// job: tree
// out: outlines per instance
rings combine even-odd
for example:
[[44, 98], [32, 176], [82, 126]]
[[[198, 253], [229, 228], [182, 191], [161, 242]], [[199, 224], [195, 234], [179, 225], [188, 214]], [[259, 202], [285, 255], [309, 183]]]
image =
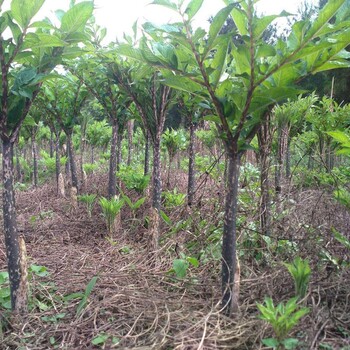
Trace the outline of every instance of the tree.
[[[61, 18], [61, 26], [57, 28], [47, 20], [36, 23], [36, 32], [29, 31], [33, 18], [43, 5], [44, 0], [12, 0], [10, 11], [0, 12], [0, 63], [2, 76], [1, 85], [1, 97], [0, 134], [3, 146], [3, 198], [4, 230], [11, 294], [12, 309], [19, 312], [25, 312], [27, 304], [27, 292], [25, 250], [24, 239], [18, 236], [15, 203], [15, 195], [13, 185], [13, 147], [18, 137], [21, 126], [41, 88], [42, 82], [46, 79], [53, 68], [61, 62], [62, 57], [73, 50], [77, 53], [81, 51], [77, 45], [81, 40], [81, 36], [76, 34], [82, 32], [87, 21], [91, 16], [93, 9], [93, 2], [82, 2], [69, 9]], [[4, 32], [10, 33], [9, 39], [4, 39]]]
[[115, 84], [113, 79], [108, 72], [109, 60], [105, 58], [102, 51], [96, 55], [85, 60], [81, 60], [76, 64], [69, 67], [70, 71], [84, 84], [90, 93], [100, 104], [109, 118], [112, 128], [111, 146], [110, 155], [108, 193], [108, 198], [114, 198], [117, 193], [117, 183], [116, 174], [120, 160], [118, 156], [121, 151], [121, 136], [125, 127], [127, 116], [127, 111], [131, 103], [130, 98]]
[[124, 63], [124, 66], [120, 63], [115, 62], [109, 66], [111, 74], [114, 78], [116, 84], [130, 97], [139, 113], [146, 138], [148, 134], [153, 146], [152, 194], [152, 210], [150, 214], [150, 231], [148, 244], [151, 249], [156, 251], [158, 246], [160, 218], [162, 185], [161, 180], [161, 140], [166, 118], [167, 112], [172, 102], [171, 89], [167, 86], [162, 84], [161, 77], [157, 72], [153, 72], [143, 65], [139, 66], [137, 65], [132, 68]]
[[[337, 0], [327, 3], [315, 21], [304, 21], [295, 23], [286, 41], [279, 40], [273, 45], [266, 43], [261, 37], [269, 24], [279, 16], [270, 16], [258, 17], [254, 11], [254, 0], [246, 0], [236, 3], [226, 0], [227, 5], [214, 18], [207, 33], [201, 28], [194, 30], [190, 23], [204, 2], [200, 0], [192, 0], [186, 7], [181, 0], [177, 4], [169, 0], [153, 1], [177, 12], [183, 20], [181, 24], [176, 23], [158, 27], [148, 23], [142, 28], [152, 39], [142, 38], [139, 49], [126, 44], [119, 48], [120, 53], [151, 64], [160, 70], [168, 86], [201, 96], [205, 101], [209, 101], [209, 106], [224, 142], [228, 162], [226, 195], [222, 250], [222, 308], [227, 315], [238, 309], [238, 292], [235, 288], [236, 260], [236, 244], [239, 166], [242, 155], [261, 126], [267, 111], [270, 106], [289, 97], [294, 97], [298, 92], [295, 83], [307, 74], [350, 65], [346, 59], [349, 55], [344, 50], [350, 40], [349, 29], [343, 21], [331, 26], [327, 23], [335, 15], [345, 0]], [[219, 33], [230, 13], [236, 25], [237, 31], [224, 34]], [[232, 40], [238, 34], [243, 39], [236, 44]]]

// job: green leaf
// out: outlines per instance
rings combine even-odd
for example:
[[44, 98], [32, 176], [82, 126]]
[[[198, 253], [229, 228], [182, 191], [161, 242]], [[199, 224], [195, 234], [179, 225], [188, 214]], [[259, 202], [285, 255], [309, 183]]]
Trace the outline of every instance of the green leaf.
[[277, 348], [279, 344], [278, 340], [274, 338], [264, 338], [266, 339], [262, 339], [262, 343], [267, 346], [273, 348]]
[[30, 23], [31, 20], [40, 9], [42, 6], [45, 0], [12, 0], [11, 5], [11, 12], [14, 19], [21, 27], [23, 29], [28, 27]]
[[329, 135], [338, 142], [342, 144], [342, 146], [350, 147], [350, 136], [344, 132], [342, 131], [338, 131], [339, 130], [335, 131], [331, 131], [326, 133]]
[[186, 9], [185, 12], [188, 16], [189, 21], [190, 20], [194, 17], [201, 7], [203, 3], [204, 0], [191, 0]]
[[239, 32], [239, 34], [243, 36], [248, 34], [249, 33], [248, 28], [248, 21], [247, 14], [242, 9], [235, 7], [234, 7], [231, 14], [237, 28]]
[[182, 259], [175, 259], [173, 262], [173, 268], [178, 278], [184, 278], [186, 275], [189, 264], [186, 260]]
[[87, 21], [91, 18], [93, 11], [94, 5], [93, 7], [93, 2], [87, 1], [78, 3], [71, 8], [63, 15], [61, 23], [61, 31], [65, 33], [65, 34], [69, 34], [73, 33], [77, 31], [82, 31], [85, 26]]
[[166, 223], [169, 225], [172, 225], [172, 222], [170, 218], [166, 215], [164, 211], [160, 210], [160, 215], [161, 217], [164, 221]]
[[315, 37], [317, 37], [318, 32], [321, 30], [336, 13], [343, 4], [344, 4], [345, 0], [331, 0], [333, 1], [328, 1], [318, 14], [317, 18], [313, 22], [311, 27], [308, 31], [306, 35], [306, 40], [310, 40]]
[[24, 40], [23, 47], [25, 49], [31, 49], [49, 47], [61, 47], [66, 45], [65, 42], [56, 36], [51, 34], [39, 33], [38, 34], [34, 33], [28, 33]]
[[197, 93], [201, 91], [202, 87], [199, 83], [195, 82], [189, 78], [187, 77], [174, 75], [172, 72], [166, 72], [164, 71], [165, 84], [176, 89], [192, 93]]
[[220, 31], [228, 17], [233, 8], [234, 8], [235, 4], [231, 4], [226, 7], [220, 10], [213, 19], [209, 29], [209, 36], [208, 38], [206, 50], [204, 56], [204, 58], [207, 54], [212, 48], [212, 46]]
[[197, 259], [193, 257], [187, 257], [187, 260], [192, 266], [197, 267], [199, 266], [199, 262], [198, 259]]
[[99, 334], [95, 337], [92, 339], [91, 343], [94, 345], [99, 345], [103, 344], [108, 340], [109, 336], [108, 334], [102, 333], [100, 334]]
[[339, 242], [345, 247], [350, 250], [350, 242], [347, 237], [343, 236], [341, 233], [334, 229], [332, 229], [332, 231], [337, 241]]
[[89, 297], [97, 281], [98, 277], [96, 276], [94, 276], [90, 281], [87, 286], [85, 290], [84, 295], [77, 308], [77, 315], [79, 315], [83, 310], [86, 306], [88, 297]]
[[296, 348], [299, 342], [299, 340], [295, 338], [288, 338], [281, 341], [281, 342], [284, 346], [286, 350], [292, 350]]

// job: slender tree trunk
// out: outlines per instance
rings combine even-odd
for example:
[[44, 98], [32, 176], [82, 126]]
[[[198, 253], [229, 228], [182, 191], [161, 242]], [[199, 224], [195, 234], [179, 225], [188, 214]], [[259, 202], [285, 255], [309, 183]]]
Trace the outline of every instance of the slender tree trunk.
[[49, 144], [50, 154], [50, 158], [53, 158], [54, 156], [54, 134], [52, 130], [50, 130], [50, 139]]
[[279, 127], [278, 134], [277, 151], [277, 155], [275, 173], [275, 188], [276, 196], [279, 197], [281, 193], [282, 188], [281, 187], [281, 181], [283, 165], [283, 130]]
[[91, 164], [94, 164], [95, 159], [94, 158], [94, 147], [92, 144], [91, 149]]
[[261, 126], [257, 134], [258, 138], [259, 148], [260, 177], [260, 191], [261, 189], [260, 198], [259, 214], [260, 216], [260, 228], [263, 235], [271, 235], [271, 219], [270, 196], [269, 171], [270, 165], [270, 161], [269, 157], [272, 143], [272, 133], [269, 127], [269, 122], [267, 119]]
[[132, 155], [133, 147], [133, 134], [134, 124], [134, 120], [129, 120], [127, 124], [128, 138], [128, 152], [127, 165], [130, 166], [131, 164]]
[[112, 135], [111, 144], [110, 157], [109, 172], [108, 193], [108, 198], [110, 199], [115, 197], [117, 193], [117, 189], [116, 187], [117, 181], [116, 177], [117, 165], [117, 154], [118, 132], [118, 124], [116, 119], [112, 119]]
[[32, 142], [32, 148], [33, 166], [33, 184], [36, 188], [38, 185], [38, 153], [36, 139], [36, 133], [34, 132], [33, 131], [31, 136]]
[[228, 316], [230, 316], [232, 312], [238, 311], [238, 286], [239, 280], [237, 280], [238, 274], [236, 252], [236, 226], [238, 203], [238, 190], [239, 178], [240, 156], [239, 154], [228, 154], [227, 182], [226, 193], [225, 210], [223, 234], [222, 255], [222, 306], [224, 313]]
[[146, 133], [145, 146], [145, 150], [144, 167], [144, 174], [145, 176], [149, 174], [149, 162], [150, 158], [149, 149], [149, 142], [150, 144], [149, 135], [147, 131]]
[[286, 141], [286, 178], [289, 179], [290, 179], [291, 175], [291, 166], [290, 157], [291, 159], [290, 150], [290, 145], [289, 134], [288, 137]]
[[20, 245], [20, 239], [18, 235], [17, 226], [15, 200], [15, 194], [13, 186], [13, 143], [7, 140], [3, 140], [3, 186], [3, 210], [4, 230], [6, 251], [10, 285], [12, 310], [22, 313], [27, 310], [27, 273], [25, 264], [24, 247], [24, 241]]
[[22, 182], [22, 173], [20, 161], [19, 152], [18, 146], [17, 145], [15, 149], [16, 157], [16, 179], [18, 182]]
[[56, 135], [55, 144], [55, 150], [56, 154], [55, 163], [56, 179], [57, 191], [57, 195], [59, 195], [63, 197], [65, 196], [64, 179], [61, 173], [60, 156], [60, 133], [59, 131]]
[[84, 165], [84, 160], [86, 143], [85, 140], [85, 135], [81, 135], [80, 146], [80, 167], [81, 177], [82, 191], [85, 191], [85, 189], [86, 183], [85, 185], [86, 176], [83, 165]]
[[117, 145], [117, 163], [116, 170], [119, 171], [120, 169], [120, 165], [122, 161], [122, 143], [123, 135], [118, 132]]
[[78, 179], [77, 172], [77, 168], [75, 159], [75, 155], [72, 140], [72, 134], [70, 133], [68, 134], [67, 135], [67, 148], [69, 155], [70, 171], [71, 173], [72, 187], [79, 191]]
[[189, 157], [188, 178], [188, 188], [187, 192], [188, 198], [188, 206], [190, 206], [191, 207], [194, 201], [195, 187], [195, 124], [191, 122], [190, 125], [190, 138], [188, 151]]
[[150, 215], [150, 222], [151, 230], [148, 244], [150, 249], [155, 251], [158, 247], [159, 233], [160, 218], [161, 200], [161, 193], [162, 189], [161, 182], [161, 154], [160, 139], [160, 135], [157, 135], [156, 139], [153, 145], [153, 160], [152, 183], [152, 211]]

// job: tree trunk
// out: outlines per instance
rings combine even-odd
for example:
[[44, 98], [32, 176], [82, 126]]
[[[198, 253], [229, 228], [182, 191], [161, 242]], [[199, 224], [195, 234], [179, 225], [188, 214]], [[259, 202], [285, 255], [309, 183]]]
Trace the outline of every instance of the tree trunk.
[[110, 199], [115, 197], [117, 193], [116, 182], [117, 160], [117, 154], [118, 132], [118, 124], [115, 118], [112, 121], [112, 137], [111, 142], [110, 159], [109, 172], [108, 193], [108, 198]]
[[33, 166], [33, 184], [36, 188], [38, 185], [38, 153], [36, 140], [36, 136], [35, 132], [32, 132], [31, 138], [32, 140], [32, 148]]
[[120, 169], [120, 165], [122, 161], [122, 143], [123, 135], [118, 132], [117, 145], [117, 161], [116, 170], [119, 171]]
[[[271, 127], [270, 119], [270, 115], [268, 112], [264, 117], [264, 119], [257, 133], [259, 149], [260, 177], [260, 191], [261, 189], [260, 198], [259, 214], [260, 216], [260, 228], [263, 235], [271, 235], [271, 215], [270, 190], [269, 178], [270, 158], [269, 156], [271, 152], [274, 131]], [[286, 137], [284, 134], [282, 138]]]
[[64, 182], [62, 186], [62, 180], [63, 178], [61, 173], [60, 158], [60, 135], [59, 131], [56, 135], [55, 144], [55, 149], [56, 153], [55, 162], [56, 180], [57, 190], [57, 195], [65, 196], [64, 189]]
[[50, 132], [50, 139], [49, 143], [50, 153], [50, 158], [53, 158], [54, 156], [54, 140], [53, 138], [54, 134], [52, 130]]
[[194, 200], [195, 188], [195, 124], [191, 122], [190, 125], [190, 136], [188, 152], [189, 156], [188, 178], [188, 191], [187, 189], [188, 200], [187, 202], [190, 207], [192, 206]]
[[68, 160], [70, 164], [70, 168], [72, 184], [72, 187], [76, 188], [77, 191], [79, 191], [78, 182], [77, 169], [76, 164], [75, 157], [72, 140], [72, 134], [70, 133], [68, 134], [67, 135], [67, 147], [69, 155], [69, 159]]
[[22, 182], [23, 181], [22, 177], [22, 173], [20, 161], [19, 152], [18, 146], [16, 146], [16, 153], [15, 151], [16, 155], [16, 179], [18, 182]]
[[130, 166], [131, 164], [132, 155], [133, 147], [133, 134], [134, 124], [134, 120], [129, 120], [127, 124], [128, 138], [128, 152], [127, 165]]
[[238, 283], [237, 276], [236, 239], [236, 224], [238, 204], [238, 190], [239, 178], [240, 156], [239, 154], [228, 154], [227, 183], [226, 191], [225, 211], [223, 232], [222, 255], [222, 306], [224, 314], [230, 316], [232, 312], [238, 312]]
[[91, 149], [91, 164], [94, 164], [95, 159], [94, 158], [94, 147], [92, 144]]
[[85, 191], [85, 185], [86, 187], [85, 180], [86, 178], [83, 165], [84, 165], [85, 147], [86, 147], [85, 136], [83, 135], [81, 135], [80, 146], [80, 165], [81, 179], [81, 183], [82, 191]]
[[17, 227], [15, 201], [15, 194], [13, 186], [13, 143], [7, 140], [3, 140], [3, 186], [3, 210], [4, 230], [6, 251], [10, 285], [11, 301], [12, 310], [21, 313], [25, 312], [27, 309], [27, 285], [26, 276], [27, 272], [21, 249], [23, 253], [24, 241], [21, 248]]
[[145, 176], [149, 174], [149, 161], [150, 157], [149, 150], [149, 142], [150, 144], [149, 135], [147, 131], [145, 141], [145, 146], [144, 169], [144, 174]]
[[290, 145], [289, 134], [288, 137], [286, 141], [286, 177], [289, 181], [290, 180], [291, 174], [290, 154]]
[[148, 244], [150, 249], [155, 251], [158, 247], [159, 233], [160, 218], [161, 200], [161, 193], [162, 189], [161, 182], [161, 155], [160, 138], [160, 134], [155, 140], [153, 146], [153, 160], [152, 183], [152, 211], [150, 217], [150, 233], [149, 240]]

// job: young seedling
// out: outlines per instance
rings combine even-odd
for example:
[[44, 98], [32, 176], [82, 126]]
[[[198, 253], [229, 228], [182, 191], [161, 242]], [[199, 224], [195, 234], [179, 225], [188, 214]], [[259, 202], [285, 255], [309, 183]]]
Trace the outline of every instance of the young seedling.
[[104, 197], [101, 198], [99, 202], [102, 210], [102, 213], [106, 221], [107, 229], [109, 237], [110, 236], [112, 236], [114, 232], [118, 229], [118, 215], [120, 211], [124, 204], [124, 199], [116, 196], [115, 198], [110, 199], [110, 200]]
[[78, 196], [78, 200], [83, 203], [85, 203], [87, 211], [89, 218], [93, 217], [92, 216], [92, 211], [95, 203], [96, 197], [96, 195], [94, 194], [83, 194], [85, 195], [80, 195]]
[[296, 296], [300, 298], [300, 299], [304, 298], [307, 292], [311, 274], [311, 270], [308, 261], [304, 260], [297, 256], [292, 263], [284, 263], [289, 272], [292, 276], [294, 280], [295, 286], [295, 290]]
[[299, 320], [309, 312], [309, 308], [300, 308], [297, 303], [298, 297], [295, 297], [288, 300], [286, 304], [280, 303], [275, 307], [271, 298], [265, 298], [265, 305], [261, 304], [256, 304], [261, 313], [260, 318], [271, 325], [275, 334], [275, 338], [268, 338], [261, 340], [265, 345], [271, 348], [279, 350], [288, 349], [295, 349], [298, 344], [298, 339], [294, 338], [287, 338], [291, 330], [298, 324]]

